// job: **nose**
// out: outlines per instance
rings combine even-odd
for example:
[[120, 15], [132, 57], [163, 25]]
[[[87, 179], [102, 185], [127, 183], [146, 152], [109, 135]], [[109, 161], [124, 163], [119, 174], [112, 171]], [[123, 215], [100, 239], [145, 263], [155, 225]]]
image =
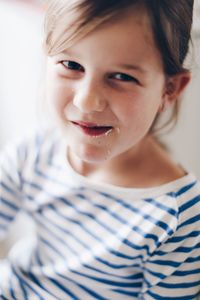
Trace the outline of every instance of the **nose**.
[[100, 86], [95, 82], [91, 80], [83, 80], [77, 84], [75, 89], [74, 92], [73, 104], [81, 111], [85, 113], [98, 112], [100, 112], [104, 111], [105, 107], [106, 107], [107, 103]]

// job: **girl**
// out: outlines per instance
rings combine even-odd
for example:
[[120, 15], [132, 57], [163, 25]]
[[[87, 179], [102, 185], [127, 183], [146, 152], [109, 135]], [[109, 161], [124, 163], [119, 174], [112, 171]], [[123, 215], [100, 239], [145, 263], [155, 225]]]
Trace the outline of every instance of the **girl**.
[[159, 117], [167, 107], [173, 107], [173, 120], [176, 116], [178, 98], [190, 81], [190, 72], [182, 66], [188, 50], [192, 20], [193, 0], [128, 0], [124, 1], [98, 0], [51, 0], [48, 5], [45, 26], [45, 50], [47, 55], [46, 88], [46, 100], [56, 122], [55, 129], [40, 132], [11, 149], [7, 149], [1, 154], [0, 229], [2, 239], [19, 210], [24, 209], [34, 220], [37, 227], [37, 235], [34, 241], [21, 251], [13, 252], [4, 263], [4, 274], [0, 266], [0, 283], [1, 299], [33, 300], [72, 299], [90, 300], [95, 299], [163, 299], [190, 300], [197, 299], [200, 292], [200, 187], [196, 177], [173, 161], [155, 138], [155, 130]]

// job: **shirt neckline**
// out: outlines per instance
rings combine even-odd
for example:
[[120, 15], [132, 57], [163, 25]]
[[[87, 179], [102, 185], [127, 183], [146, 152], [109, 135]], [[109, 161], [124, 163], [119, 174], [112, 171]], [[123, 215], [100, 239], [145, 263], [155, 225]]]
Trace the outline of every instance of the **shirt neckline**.
[[90, 189], [102, 191], [106, 193], [113, 194], [118, 195], [116, 196], [123, 195], [130, 195], [142, 198], [157, 197], [168, 193], [173, 192], [197, 180], [194, 174], [190, 172], [186, 172], [188, 173], [182, 177], [167, 183], [157, 186], [148, 188], [126, 187], [119, 186], [107, 183], [94, 181], [80, 174], [74, 170], [70, 163], [68, 159], [67, 151], [67, 147], [66, 143], [60, 143], [60, 151], [57, 151], [57, 157], [58, 161], [61, 166], [63, 171], [66, 175], [66, 180], [68, 180], [67, 178], [70, 174], [70, 180], [74, 182], [75, 185]]

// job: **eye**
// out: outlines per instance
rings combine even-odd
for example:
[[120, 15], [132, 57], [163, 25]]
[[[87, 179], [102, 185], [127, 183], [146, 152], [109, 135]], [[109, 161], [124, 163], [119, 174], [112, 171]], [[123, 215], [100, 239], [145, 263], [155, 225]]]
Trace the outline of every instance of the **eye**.
[[79, 64], [73, 61], [62, 61], [61, 64], [67, 69], [75, 71], [84, 71], [84, 68]]
[[136, 78], [126, 74], [122, 73], [116, 73], [110, 76], [110, 77], [121, 81], [130, 82], [135, 82], [139, 84], [139, 82]]

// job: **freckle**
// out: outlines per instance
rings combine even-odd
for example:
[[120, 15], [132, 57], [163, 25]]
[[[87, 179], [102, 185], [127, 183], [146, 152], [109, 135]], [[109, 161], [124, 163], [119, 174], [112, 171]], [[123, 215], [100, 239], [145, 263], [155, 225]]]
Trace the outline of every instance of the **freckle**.
[[111, 151], [109, 149], [106, 153], [105, 158], [105, 160], [109, 159], [109, 157], [111, 153]]
[[111, 153], [111, 150], [108, 150], [107, 153], [108, 157]]

